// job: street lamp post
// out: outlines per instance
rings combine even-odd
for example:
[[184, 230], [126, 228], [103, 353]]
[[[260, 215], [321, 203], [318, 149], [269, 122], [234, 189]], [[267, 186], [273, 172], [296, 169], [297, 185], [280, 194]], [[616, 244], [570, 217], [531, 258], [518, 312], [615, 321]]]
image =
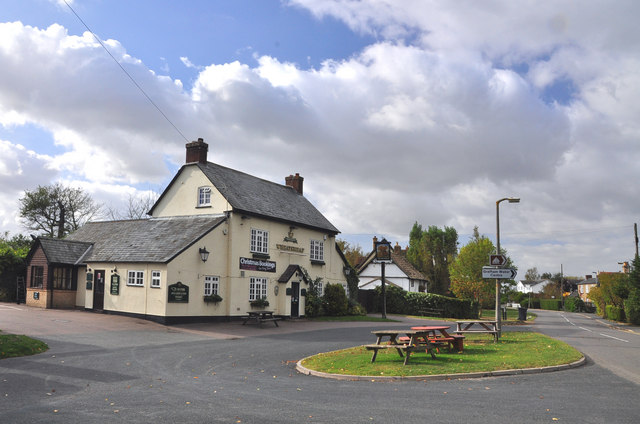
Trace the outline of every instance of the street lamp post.
[[[510, 203], [519, 203], [521, 198], [508, 197], [510, 198], [503, 198], [497, 201], [496, 202], [496, 254], [500, 255], [500, 235], [499, 212], [499, 204], [504, 201], [508, 201]], [[496, 279], [495, 308], [495, 316], [497, 329], [499, 338], [501, 335], [501, 330], [500, 291], [500, 279]]]

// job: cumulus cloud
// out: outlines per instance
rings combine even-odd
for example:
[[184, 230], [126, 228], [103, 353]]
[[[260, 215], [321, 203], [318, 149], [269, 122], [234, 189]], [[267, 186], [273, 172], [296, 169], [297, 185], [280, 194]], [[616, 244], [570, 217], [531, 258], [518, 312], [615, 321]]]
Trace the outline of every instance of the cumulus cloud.
[[[596, 252], [599, 246], [587, 235], [561, 232], [566, 229], [619, 228], [637, 219], [638, 140], [640, 39], [629, 4], [552, 2], [528, 6], [511, 2], [436, 2], [376, 0], [366, 1], [289, 0], [286, 4], [307, 10], [319, 18], [335, 17], [360, 33], [375, 34], [379, 41], [345, 59], [328, 60], [317, 68], [305, 69], [270, 56], [256, 56], [256, 63], [213, 63], [198, 69], [197, 78], [186, 87], [172, 77], [156, 75], [116, 40], [105, 40], [109, 50], [188, 139], [203, 137], [210, 145], [210, 160], [281, 183], [286, 175], [299, 171], [305, 178], [306, 195], [346, 234], [379, 234], [405, 243], [414, 220], [426, 225], [454, 225], [460, 233], [470, 233], [476, 224], [484, 234], [493, 234], [496, 199], [514, 195], [524, 199], [501, 214], [507, 247], [523, 271], [532, 266], [546, 271], [548, 262], [566, 255], [575, 265], [578, 275], [598, 257], [580, 258], [579, 252]], [[33, 124], [45, 129], [63, 152], [44, 157], [8, 141], [0, 145], [5, 159], [0, 159], [0, 179], [15, 178], [20, 167], [43, 168], [39, 181], [67, 178], [110, 200], [127, 195], [142, 185], [165, 183], [184, 158], [184, 140], [133, 85], [90, 34], [70, 35], [60, 24], [41, 29], [15, 22], [0, 24], [0, 61], [4, 66], [0, 86], [0, 125], [7, 127]], [[629, 258], [631, 249], [612, 246], [610, 255], [596, 268], [612, 270], [612, 257]], [[553, 91], [563, 81], [574, 89], [563, 101], [554, 100]], [[617, 243], [618, 230], [611, 236], [597, 239], [604, 243]], [[1, 196], [15, 196], [3, 181]], [[185, 55], [181, 59], [186, 67], [196, 67]]]

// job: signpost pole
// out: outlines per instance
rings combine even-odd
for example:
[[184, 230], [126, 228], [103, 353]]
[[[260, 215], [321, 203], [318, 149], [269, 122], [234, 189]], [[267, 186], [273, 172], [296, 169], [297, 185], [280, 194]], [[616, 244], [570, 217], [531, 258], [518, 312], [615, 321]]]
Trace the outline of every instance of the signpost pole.
[[381, 284], [382, 298], [383, 302], [382, 309], [382, 318], [385, 319], [387, 318], [386, 313], [386, 294], [385, 273], [385, 262], [381, 262], [381, 276], [382, 280]]

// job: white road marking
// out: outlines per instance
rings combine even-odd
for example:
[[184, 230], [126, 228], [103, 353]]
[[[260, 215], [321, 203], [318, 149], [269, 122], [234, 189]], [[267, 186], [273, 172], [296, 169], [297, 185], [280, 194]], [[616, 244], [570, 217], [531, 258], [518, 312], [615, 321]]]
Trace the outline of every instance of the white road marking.
[[583, 327], [578, 327], [581, 329], [591, 332], [593, 332], [593, 330]]
[[630, 341], [626, 340], [612, 336], [606, 334], [600, 333], [598, 333], [602, 336], [607, 337], [620, 341], [628, 343]]

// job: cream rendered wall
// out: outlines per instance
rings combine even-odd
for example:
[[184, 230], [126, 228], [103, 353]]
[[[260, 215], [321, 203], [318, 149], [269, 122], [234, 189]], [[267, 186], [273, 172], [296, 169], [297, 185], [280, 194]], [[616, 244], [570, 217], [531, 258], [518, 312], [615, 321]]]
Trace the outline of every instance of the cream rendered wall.
[[[88, 265], [93, 270], [105, 270], [104, 306], [104, 310], [146, 315], [163, 315], [166, 292], [166, 265], [153, 263], [103, 263], [93, 262]], [[144, 272], [144, 281], [143, 286], [131, 286], [127, 284], [129, 270]], [[120, 275], [119, 295], [111, 295], [111, 276], [115, 274]], [[151, 274], [153, 270], [161, 272], [161, 288], [151, 288]], [[85, 290], [85, 308], [93, 308], [93, 290]], [[86, 288], [86, 272], [84, 279]]]
[[76, 307], [85, 307], [86, 297], [86, 267], [80, 267], [76, 269], [77, 286], [75, 304]]
[[[323, 279], [324, 284], [331, 283], [347, 284], [343, 272], [344, 263], [335, 248], [335, 238], [323, 232], [299, 227], [290, 230], [291, 224], [269, 220], [262, 218], [237, 214], [232, 213], [229, 220], [229, 234], [231, 238], [229, 290], [231, 294], [230, 315], [243, 315], [251, 309], [249, 301], [250, 277], [267, 277], [267, 298], [270, 304], [268, 309], [273, 310], [275, 314], [289, 316], [291, 312], [291, 297], [286, 295], [286, 289], [291, 287], [291, 281], [300, 281], [300, 290], [309, 288], [301, 278], [294, 277], [285, 284], [277, 281], [289, 265], [298, 265], [306, 269], [312, 279], [319, 277]], [[276, 272], [253, 271], [240, 269], [240, 257], [253, 258], [250, 248], [251, 228], [268, 231], [269, 235], [268, 248], [269, 257], [264, 260], [276, 262]], [[324, 264], [312, 264], [309, 255], [311, 239], [324, 241]], [[299, 315], [304, 315], [305, 298], [300, 296]], [[278, 245], [304, 249], [302, 252], [295, 252], [276, 246]], [[297, 242], [285, 241], [291, 230]], [[274, 287], [278, 286], [277, 295]]]
[[[166, 307], [166, 316], [226, 316], [230, 300], [230, 296], [227, 288], [228, 284], [227, 258], [228, 224], [224, 222], [183, 252], [168, 264], [167, 281], [165, 287], [164, 300]], [[165, 289], [168, 285], [177, 283], [179, 281], [189, 287], [189, 303], [168, 303], [168, 294]], [[218, 303], [205, 303], [204, 298], [204, 292], [205, 276], [219, 276], [219, 285], [218, 294], [224, 299]], [[208, 260], [204, 262], [200, 259], [199, 249], [204, 247], [210, 252]]]
[[[202, 171], [198, 168], [197, 164], [190, 164], [183, 167], [181, 172], [171, 186], [168, 187], [163, 197], [155, 207], [153, 211], [153, 217], [182, 216], [209, 214], [219, 214], [230, 209], [228, 203]], [[211, 187], [211, 207], [197, 207], [198, 197], [198, 188], [204, 186]]]

